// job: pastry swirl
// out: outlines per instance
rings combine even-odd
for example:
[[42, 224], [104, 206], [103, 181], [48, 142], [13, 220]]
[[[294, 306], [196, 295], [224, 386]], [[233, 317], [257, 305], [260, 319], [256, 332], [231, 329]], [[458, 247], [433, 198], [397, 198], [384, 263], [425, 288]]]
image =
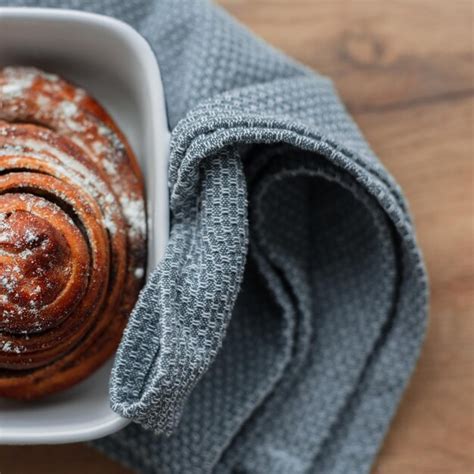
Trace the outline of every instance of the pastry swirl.
[[0, 70], [0, 396], [24, 399], [33, 399], [67, 388], [83, 379], [101, 365], [116, 349], [128, 317], [143, 283], [146, 257], [146, 222], [142, 180], [135, 157], [124, 136], [102, 107], [81, 89], [75, 87], [56, 76], [31, 68], [5, 68]]

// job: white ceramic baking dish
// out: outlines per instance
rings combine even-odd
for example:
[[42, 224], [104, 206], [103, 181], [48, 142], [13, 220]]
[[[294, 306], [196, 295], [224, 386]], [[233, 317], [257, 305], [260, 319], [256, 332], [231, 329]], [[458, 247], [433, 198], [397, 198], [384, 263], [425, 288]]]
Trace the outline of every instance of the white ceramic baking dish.
[[[152, 270], [163, 255], [168, 237], [169, 218], [167, 182], [167, 168], [169, 135], [166, 118], [164, 95], [157, 62], [148, 44], [134, 29], [119, 21], [103, 16], [74, 11], [30, 8], [0, 8], [0, 65], [33, 65], [58, 74], [82, 86], [103, 104], [127, 136], [141, 164], [146, 181], [149, 223], [149, 253], [148, 268]], [[74, 442], [95, 439], [113, 433], [126, 425], [128, 421], [115, 414], [109, 407], [108, 386], [112, 360], [108, 364], [78, 386], [39, 402], [21, 403], [0, 399], [0, 444], [29, 444]]]

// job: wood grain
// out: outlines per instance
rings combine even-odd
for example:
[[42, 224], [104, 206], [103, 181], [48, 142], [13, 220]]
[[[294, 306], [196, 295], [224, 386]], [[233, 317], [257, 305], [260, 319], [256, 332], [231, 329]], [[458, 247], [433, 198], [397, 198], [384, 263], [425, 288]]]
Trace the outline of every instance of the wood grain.
[[[473, 44], [473, 7], [471, 1], [413, 0], [387, 2], [374, 0], [221, 0], [221, 4], [250, 28], [270, 42], [306, 64], [333, 78], [342, 97], [380, 158], [402, 186], [410, 202], [431, 280], [431, 323], [420, 362], [374, 468], [375, 474], [474, 474], [474, 266], [473, 251], [474, 216], [473, 115], [474, 93]], [[0, 447], [0, 472], [4, 474], [81, 473], [124, 474], [128, 471], [85, 446], [71, 445], [58, 447]]]

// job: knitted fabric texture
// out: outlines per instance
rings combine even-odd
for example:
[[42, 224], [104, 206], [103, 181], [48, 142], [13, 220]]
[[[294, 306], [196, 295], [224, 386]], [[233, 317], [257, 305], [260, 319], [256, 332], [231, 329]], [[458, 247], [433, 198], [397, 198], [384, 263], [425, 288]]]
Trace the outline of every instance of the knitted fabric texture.
[[172, 229], [166, 255], [145, 286], [116, 355], [110, 390], [112, 409], [135, 422], [120, 432], [97, 442], [98, 447], [140, 473], [368, 473], [416, 360], [425, 329], [427, 288], [424, 269], [405, 202], [396, 183], [381, 165], [340, 102], [329, 80], [298, 64], [256, 38], [215, 5], [193, 0], [10, 0], [5, 4], [76, 8], [107, 14], [128, 22], [147, 38], [157, 56], [165, 89], [169, 125], [172, 132], [169, 172]]

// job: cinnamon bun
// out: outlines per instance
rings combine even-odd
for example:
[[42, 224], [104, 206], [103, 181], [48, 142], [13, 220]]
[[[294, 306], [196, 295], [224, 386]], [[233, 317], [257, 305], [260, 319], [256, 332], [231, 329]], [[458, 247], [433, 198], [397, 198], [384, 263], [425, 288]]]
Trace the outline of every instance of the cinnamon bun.
[[144, 280], [146, 257], [146, 223], [143, 182], [136, 159], [125, 137], [104, 109], [83, 90], [54, 75], [33, 68], [7, 67], [0, 70], [0, 396], [22, 399], [33, 399], [65, 389], [84, 379], [114, 353]]

